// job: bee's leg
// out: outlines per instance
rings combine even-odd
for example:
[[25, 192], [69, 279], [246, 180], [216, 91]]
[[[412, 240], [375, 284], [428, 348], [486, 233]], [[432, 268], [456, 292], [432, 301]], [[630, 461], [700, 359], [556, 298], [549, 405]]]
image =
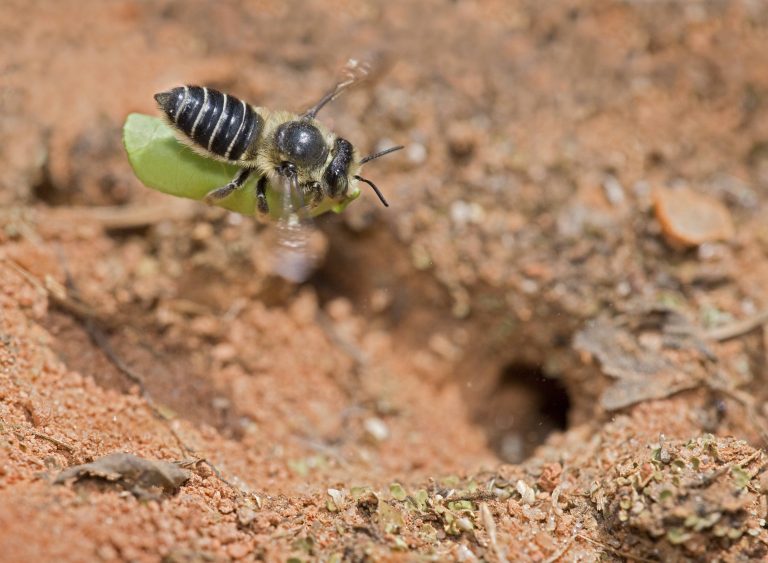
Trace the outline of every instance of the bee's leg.
[[236, 190], [242, 187], [254, 170], [250, 168], [243, 168], [236, 174], [232, 181], [224, 186], [212, 190], [205, 195], [203, 199], [207, 204], [211, 205], [228, 196]]
[[326, 196], [326, 194], [323, 189], [319, 182], [314, 182], [309, 185], [307, 189], [310, 196], [314, 205], [318, 205]]
[[257, 205], [259, 212], [266, 215], [269, 211], [267, 199], [266, 195], [267, 179], [266, 175], [260, 178], [257, 184], [256, 189]]

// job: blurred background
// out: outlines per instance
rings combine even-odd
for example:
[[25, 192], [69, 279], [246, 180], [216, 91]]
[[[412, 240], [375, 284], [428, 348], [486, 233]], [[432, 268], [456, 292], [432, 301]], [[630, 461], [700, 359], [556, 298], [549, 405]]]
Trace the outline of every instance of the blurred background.
[[[713, 374], [679, 368], [708, 361], [670, 356], [662, 369], [641, 359], [660, 355], [658, 337], [647, 337], [636, 350], [608, 337], [622, 331], [582, 332], [587, 322], [669, 306], [705, 329], [757, 313], [767, 306], [768, 236], [764, 220], [768, 172], [768, 3], [761, 0], [467, 0], [307, 1], [3, 1], [0, 5], [0, 196], [3, 254], [43, 291], [26, 305], [7, 273], [9, 334], [27, 335], [24, 318], [47, 334], [25, 362], [52, 349], [60, 373], [79, 373], [125, 417], [120, 428], [88, 401], [69, 406], [59, 431], [80, 444], [76, 458], [88, 459], [126, 443], [143, 453], [179, 458], [169, 437], [135, 415], [137, 389], [71, 313], [44, 300], [46, 288], [76, 283], [78, 297], [101, 321], [112, 350], [142, 377], [147, 395], [166, 408], [194, 447], [251, 487], [311, 496], [336, 481], [390, 482], [525, 461], [535, 465], [584, 448], [598, 428], [645, 399], [681, 400], [635, 419], [640, 434], [718, 432], [760, 443], [760, 423], [698, 384]], [[267, 265], [275, 238], [268, 227], [245, 217], [150, 191], [134, 177], [121, 145], [121, 126], [130, 111], [159, 115], [152, 94], [176, 85], [201, 83], [262, 106], [299, 112], [310, 106], [337, 80], [349, 58], [371, 63], [370, 77], [323, 110], [320, 120], [366, 153], [400, 143], [406, 150], [366, 166], [366, 175], [379, 185], [392, 206], [385, 210], [367, 191], [342, 214], [318, 219], [326, 256], [313, 277], [299, 288], [275, 278]], [[765, 362], [762, 335], [714, 352], [730, 384], [757, 398], [756, 412], [763, 417]], [[48, 412], [64, 392], [51, 379], [5, 389], [35, 397], [31, 412]], [[642, 358], [609, 372], [594, 361], [618, 348]], [[616, 372], [650, 375], [645, 384], [615, 388]], [[20, 481], [33, 474], [35, 463], [20, 460]], [[628, 440], [625, 427], [606, 438], [608, 445]], [[64, 467], [74, 461], [56, 451], [54, 462]]]

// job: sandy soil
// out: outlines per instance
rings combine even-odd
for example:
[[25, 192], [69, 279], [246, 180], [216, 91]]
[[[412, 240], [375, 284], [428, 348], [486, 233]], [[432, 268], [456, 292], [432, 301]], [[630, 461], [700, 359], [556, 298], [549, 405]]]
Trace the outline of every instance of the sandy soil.
[[[5, 561], [423, 561], [747, 560], [768, 558], [766, 442], [768, 263], [768, 4], [757, 1], [471, 1], [303, 2], [4, 1], [0, 6], [0, 466], [0, 560]], [[367, 193], [343, 214], [317, 221], [328, 248], [325, 261], [309, 281], [296, 287], [271, 274], [274, 230], [251, 219], [153, 192], [136, 181], [121, 146], [120, 128], [131, 110], [156, 115], [152, 94], [180, 83], [208, 84], [268, 107], [302, 110], [330, 86], [350, 56], [372, 62], [371, 78], [326, 109], [322, 120], [366, 152], [398, 142], [407, 150], [365, 168], [392, 204], [385, 210]], [[62, 471], [119, 452], [176, 463], [183, 480], [165, 488], [126, 472], [55, 482]]]

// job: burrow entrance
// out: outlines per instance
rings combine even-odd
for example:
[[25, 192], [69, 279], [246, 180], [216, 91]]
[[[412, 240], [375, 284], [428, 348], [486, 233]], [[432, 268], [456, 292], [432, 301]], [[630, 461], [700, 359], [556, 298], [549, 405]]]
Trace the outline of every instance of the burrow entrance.
[[502, 461], [510, 463], [519, 463], [531, 455], [536, 447], [543, 443], [552, 432], [566, 430], [568, 422], [568, 417], [571, 406], [570, 398], [563, 384], [556, 378], [547, 375], [536, 365], [519, 362], [513, 362], [503, 365], [491, 392], [475, 409], [475, 422], [483, 427], [490, 447]]

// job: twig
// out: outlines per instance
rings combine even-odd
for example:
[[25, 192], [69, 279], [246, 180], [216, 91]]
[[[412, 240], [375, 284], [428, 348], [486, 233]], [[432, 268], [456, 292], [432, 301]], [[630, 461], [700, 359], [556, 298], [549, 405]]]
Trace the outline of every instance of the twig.
[[456, 496], [446, 496], [443, 500], [447, 503], [451, 502], [468, 501], [482, 501], [493, 500], [497, 498], [493, 493], [489, 492], [481, 491], [471, 493], [467, 493], [462, 495]]
[[37, 431], [32, 431], [31, 434], [36, 437], [47, 441], [62, 449], [66, 450], [70, 453], [74, 453], [76, 448], [64, 442], [52, 437]]
[[98, 223], [103, 228], [109, 230], [119, 230], [134, 229], [152, 225], [165, 220], [181, 220], [193, 217], [200, 207], [193, 202], [180, 201], [171, 206], [165, 205], [142, 205], [69, 208], [59, 214], [68, 217], [81, 218]]
[[97, 327], [91, 318], [83, 319], [84, 327], [90, 339], [104, 354], [108, 359], [125, 377], [138, 386], [141, 396], [146, 399], [148, 397], [143, 378], [127, 365], [117, 354], [112, 347], [104, 331]]
[[495, 521], [486, 502], [480, 503], [480, 513], [482, 521], [488, 535], [491, 544], [499, 562], [500, 563], [507, 563], [508, 561], [497, 542], [496, 525]]
[[705, 331], [703, 336], [708, 339], [718, 341], [726, 341], [746, 334], [768, 323], [768, 308], [749, 318], [734, 322]]
[[1, 257], [6, 261], [8, 265], [20, 275], [28, 282], [40, 291], [45, 294], [58, 306], [67, 312], [82, 318], [93, 317], [97, 316], [95, 310], [78, 300], [72, 298], [67, 294], [67, 290], [52, 278], [47, 278], [45, 283], [41, 281], [24, 267], [13, 259], [8, 257]]
[[[105, 332], [97, 326], [92, 318], [80, 319], [86, 332], [93, 343], [115, 367], [118, 371], [138, 387], [140, 395], [144, 400], [147, 407], [156, 419], [161, 421], [174, 439], [183, 455], [196, 455], [195, 450], [187, 445], [178, 434], [146, 389], [143, 377], [127, 365], [113, 349]], [[217, 477], [221, 478], [217, 470], [212, 467]]]

